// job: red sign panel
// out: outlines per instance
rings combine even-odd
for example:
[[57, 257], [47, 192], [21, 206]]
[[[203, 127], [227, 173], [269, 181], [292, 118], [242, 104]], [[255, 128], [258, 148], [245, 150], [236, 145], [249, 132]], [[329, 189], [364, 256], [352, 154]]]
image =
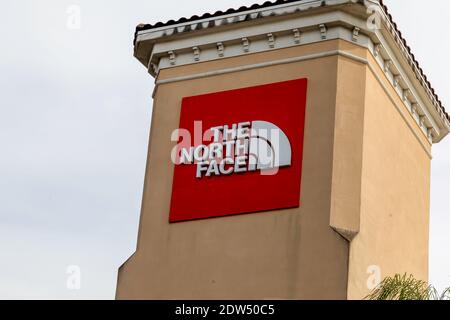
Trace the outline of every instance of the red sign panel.
[[174, 222], [296, 207], [300, 206], [300, 196], [307, 79], [295, 80], [183, 98], [180, 119], [180, 139], [176, 149], [177, 161], [182, 163], [175, 164], [169, 221]]

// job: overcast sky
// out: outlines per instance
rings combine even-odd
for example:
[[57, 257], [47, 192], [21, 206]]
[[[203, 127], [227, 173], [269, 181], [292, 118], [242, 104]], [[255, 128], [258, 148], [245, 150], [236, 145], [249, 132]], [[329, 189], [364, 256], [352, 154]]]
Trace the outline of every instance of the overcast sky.
[[[115, 292], [117, 268], [135, 249], [151, 116], [153, 80], [132, 55], [132, 43], [135, 25], [142, 22], [150, 23], [265, 1], [245, 0], [192, 0], [188, 1], [170, 0], [161, 1], [143, 0], [117, 1], [107, 0], [40, 0], [3, 0], [0, 15], [0, 37], [2, 41], [0, 58], [0, 298], [113, 299]], [[449, 54], [450, 42], [443, 33], [450, 18], [450, 2], [442, 0], [387, 0], [385, 1], [416, 56], [444, 103], [450, 108], [450, 93], [448, 89], [450, 64]], [[450, 217], [448, 207], [450, 172], [450, 137], [433, 148], [430, 262], [430, 282], [441, 288], [450, 285]], [[68, 266], [77, 266], [81, 272], [81, 286], [79, 290], [67, 289]], [[69, 18], [80, 8], [80, 25]]]

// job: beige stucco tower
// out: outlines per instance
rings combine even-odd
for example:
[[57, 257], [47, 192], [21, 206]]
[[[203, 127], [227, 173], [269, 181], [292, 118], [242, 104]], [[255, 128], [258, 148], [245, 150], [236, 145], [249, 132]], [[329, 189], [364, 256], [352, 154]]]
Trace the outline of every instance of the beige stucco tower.
[[[151, 25], [138, 25], [135, 37], [135, 56], [155, 79], [154, 104], [137, 248], [135, 253], [120, 267], [116, 294], [118, 299], [357, 299], [367, 295], [371, 279], [399, 273], [411, 273], [421, 279], [428, 280], [428, 253], [430, 169], [432, 144], [441, 141], [450, 131], [449, 118], [383, 4], [378, 1], [324, 0], [282, 1]], [[174, 166], [169, 155], [174, 145], [170, 136], [179, 124], [181, 100], [185, 97], [300, 78], [308, 78], [302, 175], [301, 204], [298, 208], [170, 224], [168, 220]]]

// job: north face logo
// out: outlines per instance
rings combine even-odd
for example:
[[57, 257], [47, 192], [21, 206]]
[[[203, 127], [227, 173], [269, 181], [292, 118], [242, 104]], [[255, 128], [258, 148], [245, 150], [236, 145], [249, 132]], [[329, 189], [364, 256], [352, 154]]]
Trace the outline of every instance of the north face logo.
[[224, 175], [262, 170], [262, 174], [276, 174], [277, 168], [291, 165], [291, 148], [289, 140], [284, 132], [274, 124], [266, 121], [253, 121], [234, 124], [230, 126], [226, 125], [213, 127], [209, 129], [208, 135], [212, 137], [212, 141], [209, 145], [201, 144], [195, 147], [191, 146], [188, 148], [176, 146], [179, 150], [178, 159], [174, 163], [181, 164], [196, 164], [197, 169], [196, 172], [196, 178]]
[[[170, 157], [174, 164], [174, 170], [170, 208], [169, 221], [174, 222], [255, 212], [292, 208], [300, 205], [301, 179], [303, 152], [303, 144], [307, 83], [307, 79], [300, 79], [182, 98], [180, 113], [180, 122], [172, 137], [174, 144]], [[167, 180], [161, 180], [161, 188], [168, 188]], [[162, 154], [157, 161], [164, 159]]]

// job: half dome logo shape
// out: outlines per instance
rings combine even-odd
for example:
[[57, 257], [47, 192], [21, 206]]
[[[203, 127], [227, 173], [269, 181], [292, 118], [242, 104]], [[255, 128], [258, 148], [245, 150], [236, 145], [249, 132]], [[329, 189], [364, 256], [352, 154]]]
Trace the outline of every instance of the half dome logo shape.
[[291, 146], [289, 140], [285, 133], [273, 123], [265, 121], [252, 121], [251, 134], [249, 145], [249, 170], [258, 170], [271, 169], [279, 167], [290, 166], [291, 164], [291, 153], [292, 155]]

